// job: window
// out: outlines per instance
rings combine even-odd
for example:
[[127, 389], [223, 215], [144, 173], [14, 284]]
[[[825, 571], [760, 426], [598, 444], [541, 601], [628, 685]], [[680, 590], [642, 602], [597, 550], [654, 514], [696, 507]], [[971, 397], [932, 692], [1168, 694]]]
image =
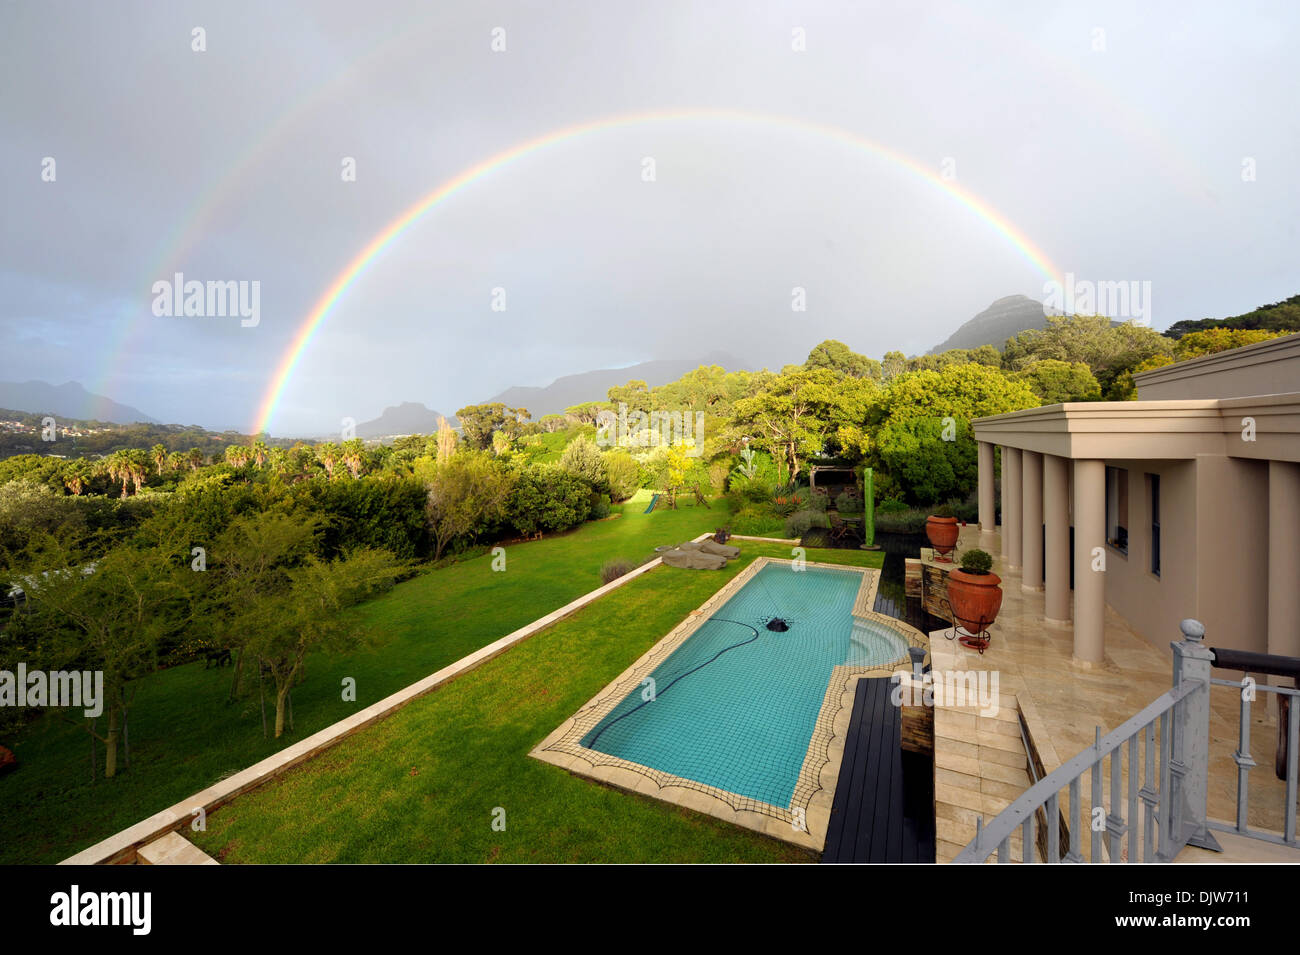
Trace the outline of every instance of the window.
[[1128, 554], [1128, 471], [1120, 468], [1106, 467], [1106, 531], [1107, 543], [1122, 553]]
[[1156, 576], [1160, 576], [1161, 567], [1160, 532], [1160, 475], [1149, 475], [1150, 497], [1151, 531], [1151, 544], [1150, 548], [1151, 560], [1151, 573]]

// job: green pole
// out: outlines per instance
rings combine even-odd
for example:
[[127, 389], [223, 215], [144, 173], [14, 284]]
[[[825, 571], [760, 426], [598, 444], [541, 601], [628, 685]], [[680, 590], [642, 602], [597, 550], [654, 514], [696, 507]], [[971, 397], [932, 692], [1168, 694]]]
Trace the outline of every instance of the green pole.
[[873, 473], [872, 468], [868, 467], [863, 470], [863, 529], [865, 546], [870, 547], [874, 545], [874, 496]]

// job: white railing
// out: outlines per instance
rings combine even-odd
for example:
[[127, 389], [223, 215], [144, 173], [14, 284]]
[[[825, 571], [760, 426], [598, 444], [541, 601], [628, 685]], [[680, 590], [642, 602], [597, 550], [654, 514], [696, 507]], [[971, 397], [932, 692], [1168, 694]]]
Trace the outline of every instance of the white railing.
[[[1214, 654], [1203, 645], [1204, 628], [1198, 621], [1186, 620], [1180, 625], [1184, 639], [1174, 645], [1174, 687], [1103, 738], [1098, 727], [1095, 743], [1037, 782], [986, 825], [979, 819], [975, 839], [956, 856], [955, 863], [985, 862], [996, 853], [998, 862], [1011, 862], [1012, 840], [1020, 829], [1022, 858], [1026, 862], [1140, 861], [1148, 862], [1172, 860], [1187, 844], [1218, 850], [1206, 817], [1209, 752], [1209, 691]], [[1082, 853], [1083, 824], [1082, 777], [1089, 774], [1090, 796], [1086, 830], [1090, 832], [1089, 860]], [[1068, 790], [1068, 849], [1061, 858], [1061, 791]], [[1105, 760], [1110, 759], [1109, 804], [1105, 798]], [[1124, 753], [1128, 752], [1126, 799], [1124, 782]]]

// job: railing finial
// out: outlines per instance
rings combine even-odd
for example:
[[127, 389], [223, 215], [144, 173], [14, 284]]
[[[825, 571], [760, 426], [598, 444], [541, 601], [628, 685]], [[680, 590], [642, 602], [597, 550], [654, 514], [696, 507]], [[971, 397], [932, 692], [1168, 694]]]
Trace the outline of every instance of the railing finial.
[[1204, 624], [1197, 620], [1190, 618], [1180, 621], [1180, 630], [1186, 639], [1199, 642], [1204, 639], [1205, 631]]

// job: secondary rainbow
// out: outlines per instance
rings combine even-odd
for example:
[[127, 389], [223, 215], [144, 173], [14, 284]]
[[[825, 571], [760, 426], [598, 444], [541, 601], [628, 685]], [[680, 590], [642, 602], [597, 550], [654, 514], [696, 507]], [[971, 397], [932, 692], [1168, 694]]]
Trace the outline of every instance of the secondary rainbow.
[[944, 179], [930, 166], [845, 129], [784, 116], [730, 110], [690, 109], [626, 114], [561, 128], [498, 153], [444, 182], [417, 201], [381, 231], [334, 278], [303, 321], [277, 365], [260, 405], [252, 433], [256, 435], [266, 431], [289, 381], [318, 329], [345, 292], [401, 234], [444, 200], [491, 173], [537, 151], [593, 133], [648, 123], [701, 119], [774, 126], [823, 136], [877, 155], [938, 186], [985, 221], [1049, 279], [1060, 281], [1063, 272], [1024, 233], [987, 203], [950, 180]]

